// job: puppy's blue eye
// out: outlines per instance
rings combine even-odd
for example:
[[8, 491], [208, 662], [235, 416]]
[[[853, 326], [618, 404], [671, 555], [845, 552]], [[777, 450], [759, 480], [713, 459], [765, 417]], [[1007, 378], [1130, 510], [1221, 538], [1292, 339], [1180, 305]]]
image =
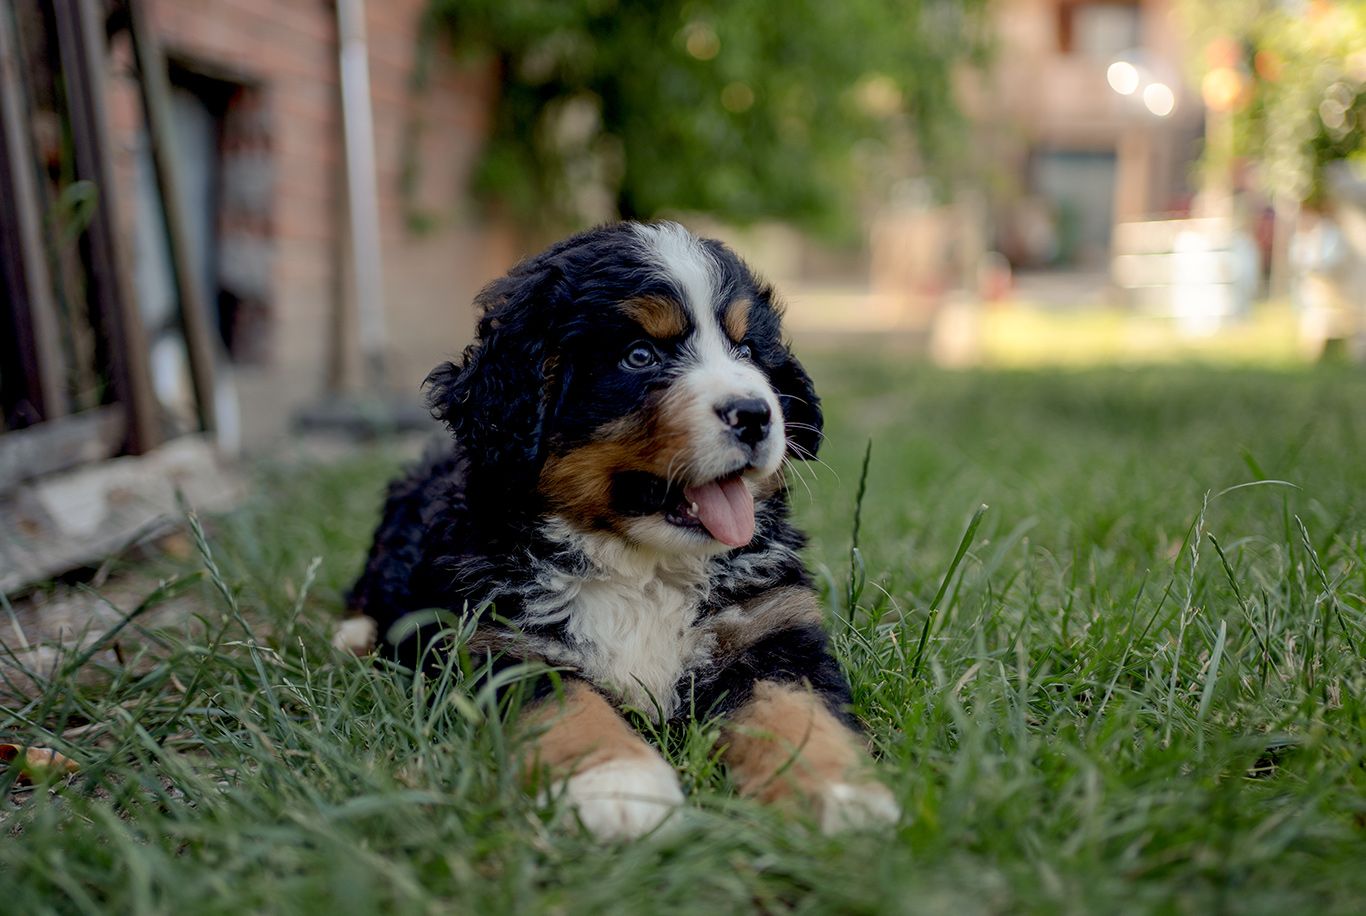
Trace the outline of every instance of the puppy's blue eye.
[[752, 348], [748, 344], [742, 343], [735, 347], [734, 353], [737, 359], [750, 362], [753, 358]]
[[659, 359], [658, 355], [654, 348], [645, 344], [636, 344], [631, 347], [622, 358], [621, 363], [625, 368], [633, 370], [640, 370], [648, 368], [658, 363]]

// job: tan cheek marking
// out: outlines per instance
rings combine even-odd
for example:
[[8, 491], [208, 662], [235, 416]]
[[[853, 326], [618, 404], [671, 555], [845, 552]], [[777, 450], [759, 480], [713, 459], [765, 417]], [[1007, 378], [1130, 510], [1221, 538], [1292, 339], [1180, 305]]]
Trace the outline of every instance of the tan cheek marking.
[[629, 300], [621, 304], [621, 309], [638, 323], [649, 336], [663, 340], [679, 337], [687, 331], [687, 316], [681, 305], [670, 299], [652, 296]]
[[748, 330], [748, 320], [752, 302], [747, 298], [739, 298], [731, 302], [727, 307], [723, 317], [723, 324], [727, 333], [731, 340], [738, 343], [744, 338]]
[[612, 467], [622, 464], [626, 458], [618, 443], [604, 442], [588, 445], [549, 459], [542, 470], [539, 486], [540, 492], [555, 510], [569, 516], [572, 520], [591, 527], [596, 526], [601, 515], [609, 508]]
[[610, 502], [612, 477], [620, 471], [639, 470], [662, 476], [669, 472], [682, 470], [682, 457], [691, 446], [689, 431], [680, 422], [683, 414], [673, 397], [666, 396], [654, 407], [616, 422], [603, 430], [600, 439], [547, 460], [540, 477], [539, 490], [554, 509], [582, 526], [593, 528], [618, 527], [622, 521], [611, 510]]
[[566, 686], [562, 702], [556, 697], [543, 700], [522, 717], [522, 725], [543, 729], [532, 741], [523, 761], [523, 777], [528, 779], [545, 770], [556, 781], [610, 761], [653, 757], [656, 753], [629, 726], [602, 696], [583, 683], [570, 681]]
[[838, 720], [813, 692], [788, 685], [760, 681], [751, 699], [732, 719], [724, 732], [728, 745], [723, 754], [737, 788], [742, 794], [770, 804], [791, 805], [819, 797], [823, 788], [846, 779], [864, 762], [865, 754], [858, 737]]

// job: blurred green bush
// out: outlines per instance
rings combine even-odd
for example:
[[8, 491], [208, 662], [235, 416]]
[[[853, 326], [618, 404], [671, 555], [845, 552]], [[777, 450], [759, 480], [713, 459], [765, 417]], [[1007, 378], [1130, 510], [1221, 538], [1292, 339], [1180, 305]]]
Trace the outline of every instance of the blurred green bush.
[[849, 228], [860, 203], [884, 193], [891, 180], [911, 174], [928, 176], [942, 193], [959, 169], [964, 135], [951, 84], [956, 66], [984, 59], [988, 44], [987, 0], [752, 0], [742, 3], [666, 0], [433, 0], [423, 38], [429, 54], [448, 42], [462, 58], [494, 62], [502, 85], [494, 124], [474, 180], [478, 197], [524, 222], [547, 228], [610, 218], [651, 217], [665, 212], [700, 211], [740, 224], [762, 219], [785, 219], [826, 235]]

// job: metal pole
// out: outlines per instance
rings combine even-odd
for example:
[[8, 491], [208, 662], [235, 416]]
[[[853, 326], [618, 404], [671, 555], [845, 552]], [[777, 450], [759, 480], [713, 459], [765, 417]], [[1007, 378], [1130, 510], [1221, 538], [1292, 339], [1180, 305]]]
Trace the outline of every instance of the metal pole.
[[383, 384], [385, 373], [386, 331], [384, 314], [378, 202], [371, 98], [364, 16], [364, 0], [337, 0], [340, 68], [350, 236], [356, 297], [358, 340], [369, 384]]

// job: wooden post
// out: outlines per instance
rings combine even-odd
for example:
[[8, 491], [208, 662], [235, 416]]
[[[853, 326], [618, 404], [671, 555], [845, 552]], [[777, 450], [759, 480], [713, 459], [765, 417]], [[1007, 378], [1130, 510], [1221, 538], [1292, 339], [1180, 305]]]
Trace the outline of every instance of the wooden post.
[[14, 338], [6, 348], [14, 347], [14, 360], [23, 379], [24, 395], [43, 420], [57, 419], [68, 413], [63, 381], [63, 363], [35, 180], [35, 158], [27, 133], [29, 113], [18, 61], [18, 43], [9, 14], [0, 12], [0, 237], [0, 259], [10, 291]]
[[209, 312], [197, 283], [198, 267], [185, 225], [175, 151], [166, 63], [160, 44], [148, 26], [143, 0], [127, 0], [128, 22], [139, 78], [139, 83], [151, 144], [155, 173], [166, 226], [171, 264], [177, 288], [182, 327], [187, 344], [192, 379], [202, 429], [212, 432], [215, 427], [214, 379], [215, 371], [215, 350], [209, 323]]
[[126, 448], [133, 453], [145, 452], [160, 443], [161, 437], [158, 409], [151, 384], [146, 339], [131, 280], [119, 216], [119, 199], [110, 158], [111, 143], [105, 108], [105, 69], [107, 58], [104, 25], [96, 0], [52, 0], [62, 72], [69, 104], [77, 175], [94, 183], [98, 191], [98, 205], [86, 233], [93, 300], [102, 327], [109, 336], [109, 353], [115, 390], [128, 415]]

